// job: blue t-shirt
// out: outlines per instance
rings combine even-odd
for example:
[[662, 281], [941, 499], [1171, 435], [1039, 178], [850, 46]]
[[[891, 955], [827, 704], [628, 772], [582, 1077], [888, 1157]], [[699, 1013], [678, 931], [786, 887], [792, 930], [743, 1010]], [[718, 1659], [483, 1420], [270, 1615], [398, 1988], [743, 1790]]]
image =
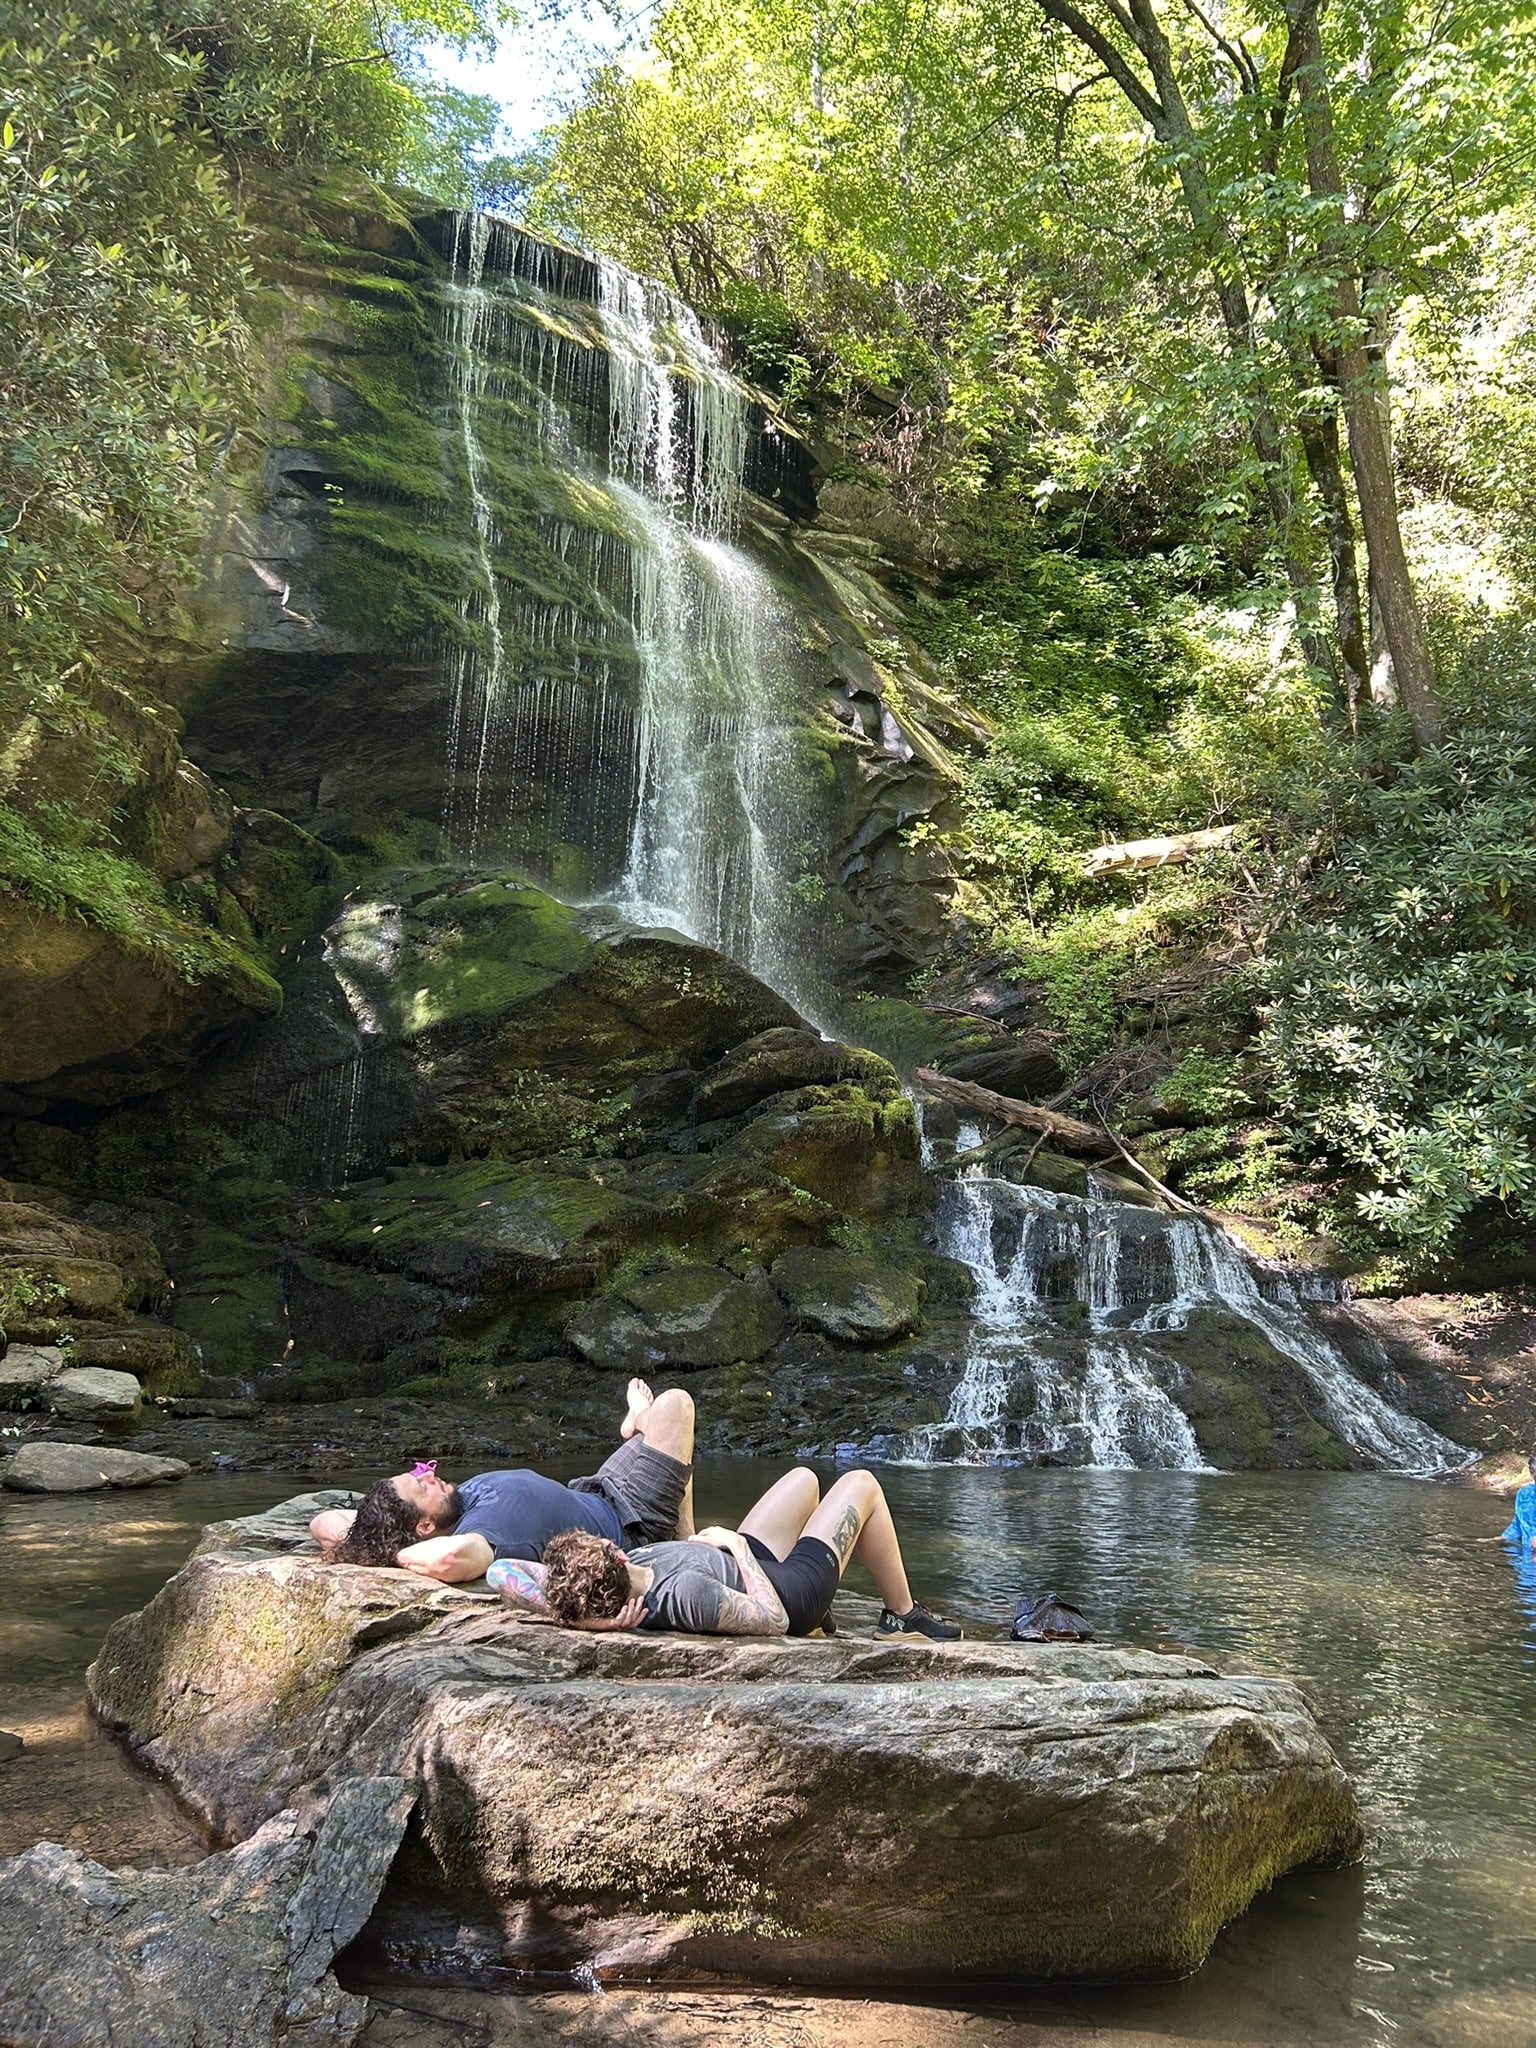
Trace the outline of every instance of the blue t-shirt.
[[562, 1532], [578, 1528], [619, 1543], [623, 1528], [615, 1509], [599, 1494], [577, 1492], [532, 1470], [519, 1469], [491, 1472], [466, 1480], [459, 1488], [465, 1507], [451, 1534], [476, 1533], [485, 1537], [497, 1559], [508, 1557], [538, 1561], [548, 1540]]
[[1503, 1534], [1505, 1539], [1528, 1543], [1536, 1539], [1536, 1483], [1528, 1483], [1517, 1491], [1513, 1500], [1513, 1519]]

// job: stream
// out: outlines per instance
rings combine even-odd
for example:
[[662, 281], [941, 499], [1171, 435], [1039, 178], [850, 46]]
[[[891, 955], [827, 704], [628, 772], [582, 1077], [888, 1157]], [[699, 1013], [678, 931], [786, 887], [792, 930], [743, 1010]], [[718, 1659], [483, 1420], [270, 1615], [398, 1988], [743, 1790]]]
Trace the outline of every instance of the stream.
[[[1198, 1976], [1175, 1985], [1048, 1994], [1061, 2039], [1467, 2047], [1536, 2041], [1536, 1572], [1517, 1568], [1496, 1538], [1508, 1508], [1480, 1490], [1384, 1476], [932, 1467], [885, 1470], [918, 1594], [982, 1632], [998, 1631], [1021, 1591], [1054, 1589], [1084, 1606], [1106, 1640], [1194, 1647], [1230, 1667], [1286, 1674], [1303, 1683], [1360, 1788], [1372, 1844], [1363, 1869], [1289, 1877], [1229, 1929]], [[110, 1863], [186, 1861], [201, 1852], [163, 1791], [138, 1774], [83, 1712], [81, 1676], [112, 1618], [146, 1601], [192, 1547], [202, 1523], [264, 1508], [307, 1484], [288, 1475], [200, 1475], [173, 1489], [52, 1499], [0, 1494], [0, 1529], [13, 1573], [0, 1620], [1, 1725], [25, 1737], [26, 1751], [0, 1768], [0, 1855], [46, 1835]], [[716, 1459], [699, 1466], [700, 1515], [734, 1520], [778, 1468]]]

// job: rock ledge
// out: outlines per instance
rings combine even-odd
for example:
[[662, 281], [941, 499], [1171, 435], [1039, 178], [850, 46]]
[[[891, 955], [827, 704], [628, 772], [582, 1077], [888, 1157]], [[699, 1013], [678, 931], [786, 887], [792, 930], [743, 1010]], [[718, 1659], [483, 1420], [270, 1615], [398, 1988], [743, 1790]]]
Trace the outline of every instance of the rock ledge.
[[1359, 1855], [1362, 1837], [1353, 1791], [1297, 1688], [1280, 1680], [1221, 1676], [1198, 1660], [1127, 1649], [839, 1638], [824, 1642], [583, 1635], [520, 1623], [483, 1589], [437, 1588], [399, 1572], [321, 1566], [302, 1530], [314, 1498], [207, 1532], [200, 1550], [144, 1611], [115, 1625], [89, 1678], [93, 1703], [224, 1839], [246, 1839], [309, 1785], [391, 1777], [420, 1783], [417, 1810], [363, 1942], [398, 1966], [424, 1970], [587, 1967], [614, 1976], [738, 1976], [764, 1981], [926, 1983], [1181, 1973], [1200, 1963], [1220, 1927], [1283, 1871]]

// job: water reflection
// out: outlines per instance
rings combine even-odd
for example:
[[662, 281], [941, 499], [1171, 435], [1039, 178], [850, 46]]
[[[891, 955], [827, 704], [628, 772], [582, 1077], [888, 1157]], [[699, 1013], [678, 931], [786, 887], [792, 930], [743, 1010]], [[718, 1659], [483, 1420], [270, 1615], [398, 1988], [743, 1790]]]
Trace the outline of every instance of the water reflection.
[[[1363, 1475], [1001, 1470], [978, 1467], [884, 1471], [919, 1592], [977, 1628], [1002, 1632], [1021, 1593], [1053, 1590], [1082, 1605], [1106, 1640], [1189, 1645], [1232, 1667], [1293, 1675], [1305, 1688], [1359, 1783], [1373, 1843], [1364, 1869], [1287, 1878], [1224, 1935], [1206, 1969], [1185, 1983], [1116, 1992], [1052, 1992], [1048, 2003], [1063, 2025], [1102, 2030], [1102, 2037], [1352, 2048], [1509, 2048], [1536, 2038], [1536, 1558], [1497, 1541], [1508, 1508], [1478, 1491]], [[203, 1521], [262, 1509], [304, 1485], [290, 1476], [202, 1476], [163, 1494], [40, 1500], [0, 1495], [0, 1535], [15, 1563], [0, 1612], [1, 1726], [20, 1727], [34, 1748], [0, 1775], [0, 1853], [47, 1832], [110, 1860], [190, 1852], [152, 1793], [79, 1714], [80, 1677], [112, 1617], [145, 1601], [189, 1550]], [[748, 1461], [710, 1461], [698, 1473], [700, 1517], [735, 1520], [773, 1473]]]

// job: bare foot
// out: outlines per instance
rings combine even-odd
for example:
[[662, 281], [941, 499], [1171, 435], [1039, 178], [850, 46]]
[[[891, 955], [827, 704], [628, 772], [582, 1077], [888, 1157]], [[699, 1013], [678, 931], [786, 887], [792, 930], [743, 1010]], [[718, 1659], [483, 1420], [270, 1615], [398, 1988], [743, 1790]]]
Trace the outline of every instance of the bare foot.
[[620, 1428], [621, 1439], [628, 1439], [635, 1433], [643, 1417], [653, 1404], [655, 1398], [651, 1388], [647, 1383], [637, 1377], [630, 1381], [627, 1388], [628, 1408]]

